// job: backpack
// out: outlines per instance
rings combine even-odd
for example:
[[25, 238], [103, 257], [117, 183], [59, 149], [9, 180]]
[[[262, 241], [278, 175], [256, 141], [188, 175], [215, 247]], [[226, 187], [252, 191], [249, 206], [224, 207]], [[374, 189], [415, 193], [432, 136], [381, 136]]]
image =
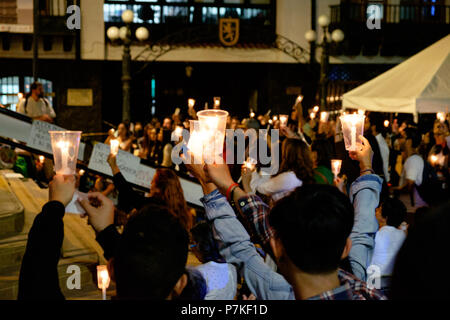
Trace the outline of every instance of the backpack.
[[420, 186], [416, 185], [415, 186], [421, 198], [430, 206], [438, 204], [441, 202], [446, 200], [444, 187], [443, 183], [439, 179], [436, 171], [428, 162], [424, 160], [424, 165], [422, 177], [422, 183]]

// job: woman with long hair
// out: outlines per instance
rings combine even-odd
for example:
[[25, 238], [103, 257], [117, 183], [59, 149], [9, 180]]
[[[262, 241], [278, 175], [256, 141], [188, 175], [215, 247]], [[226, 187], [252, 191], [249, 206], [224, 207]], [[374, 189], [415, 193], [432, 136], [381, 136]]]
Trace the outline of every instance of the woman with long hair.
[[187, 206], [179, 179], [173, 170], [165, 168], [158, 168], [152, 180], [150, 190], [150, 197], [161, 200], [179, 218], [180, 222], [185, 228], [189, 232], [193, 225], [193, 218]]
[[140, 149], [139, 156], [144, 159], [148, 160], [149, 163], [153, 165], [159, 165], [161, 161], [162, 153], [161, 154], [162, 148], [161, 142], [157, 138], [157, 130], [151, 124], [147, 124], [144, 129], [144, 136], [140, 139], [139, 144]]
[[256, 172], [253, 172], [249, 183], [246, 183], [247, 179], [244, 179], [245, 171], [243, 174], [244, 187], [248, 191], [258, 192], [263, 195], [271, 197], [272, 201], [277, 201], [287, 195], [296, 188], [305, 184], [309, 184], [314, 183], [314, 177], [313, 162], [309, 146], [302, 139], [288, 138], [283, 141], [281, 153], [282, 158], [278, 174], [270, 178], [267, 176], [263, 176]]
[[120, 123], [117, 129], [117, 137], [111, 134], [108, 137], [105, 142], [105, 144], [110, 144], [110, 141], [115, 138], [118, 139], [119, 143], [119, 148], [124, 151], [131, 152], [132, 144], [134, 140], [134, 138], [133, 134], [130, 129], [130, 123], [128, 122], [123, 122], [121, 123]]
[[109, 154], [108, 161], [112, 171], [114, 184], [119, 193], [119, 203], [118, 207], [122, 210], [128, 213], [134, 209], [138, 210], [148, 203], [156, 201], [166, 206], [173, 211], [187, 231], [189, 232], [193, 224], [193, 218], [187, 206], [184, 195], [178, 176], [171, 169], [161, 168], [157, 169], [150, 186], [150, 191], [147, 197], [141, 195], [135, 191], [123, 176], [116, 162], [116, 156]]

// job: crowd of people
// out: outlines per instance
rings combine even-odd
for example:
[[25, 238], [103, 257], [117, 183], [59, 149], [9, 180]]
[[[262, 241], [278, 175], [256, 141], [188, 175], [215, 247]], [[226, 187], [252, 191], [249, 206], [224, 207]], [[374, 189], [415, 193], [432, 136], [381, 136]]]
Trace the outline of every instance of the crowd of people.
[[[182, 300], [237, 299], [280, 300], [305, 299], [317, 300], [336, 299], [363, 300], [449, 298], [441, 257], [446, 247], [446, 233], [450, 225], [449, 178], [448, 159], [450, 136], [448, 119], [435, 120], [432, 128], [422, 133], [413, 121], [388, 121], [379, 113], [366, 113], [364, 133], [356, 151], [346, 151], [338, 114], [331, 114], [327, 122], [314, 115], [303, 117], [301, 105], [296, 104], [285, 126], [276, 115], [253, 115], [241, 121], [238, 117], [229, 117], [226, 124], [228, 129], [280, 129], [280, 163], [278, 172], [268, 175], [261, 174], [263, 166], [257, 158], [254, 167], [240, 164], [184, 164], [177, 166], [172, 162], [173, 136], [178, 127], [189, 129], [189, 119], [196, 119], [192, 109], [184, 119], [177, 113], [160, 121], [154, 118], [150, 123], [120, 123], [116, 130], [109, 130], [105, 144], [117, 138], [121, 150], [133, 153], [157, 169], [145, 195], [133, 189], [120, 172], [115, 154], [107, 158], [113, 174], [112, 181], [99, 177], [90, 190], [89, 199], [80, 201], [103, 249], [111, 277], [116, 282], [117, 299], [178, 299]], [[80, 181], [71, 176], [55, 176], [49, 185], [49, 200], [33, 223], [20, 273], [19, 299], [64, 299], [57, 281], [57, 267], [62, 243], [64, 207], [70, 202]], [[195, 178], [202, 187], [204, 216], [198, 216], [186, 202], [179, 178], [183, 171]], [[334, 176], [331, 166], [331, 159], [342, 159], [340, 174]], [[201, 265], [192, 267], [186, 265], [189, 252], [196, 256]]]

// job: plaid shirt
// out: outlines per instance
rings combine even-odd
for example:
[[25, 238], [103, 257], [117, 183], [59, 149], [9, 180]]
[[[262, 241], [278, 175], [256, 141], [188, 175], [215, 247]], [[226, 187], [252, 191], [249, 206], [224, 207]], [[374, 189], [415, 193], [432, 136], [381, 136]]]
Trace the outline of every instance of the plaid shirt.
[[[341, 286], [330, 291], [324, 292], [319, 295], [310, 298], [309, 300], [386, 300], [387, 298], [377, 290], [368, 288], [366, 283], [353, 275], [339, 268], [338, 275], [341, 285]], [[262, 201], [257, 195], [250, 195], [243, 197], [238, 200], [238, 205], [245, 219], [250, 225], [252, 231], [260, 243], [264, 244], [268, 244], [270, 238], [275, 232], [268, 222], [269, 206]]]
[[262, 201], [260, 197], [255, 195], [249, 194], [248, 195], [239, 199], [237, 203], [241, 211], [253, 234], [256, 238], [259, 243], [264, 244], [268, 244], [270, 237], [272, 237], [274, 232], [268, 221], [268, 215], [270, 210], [268, 205]]

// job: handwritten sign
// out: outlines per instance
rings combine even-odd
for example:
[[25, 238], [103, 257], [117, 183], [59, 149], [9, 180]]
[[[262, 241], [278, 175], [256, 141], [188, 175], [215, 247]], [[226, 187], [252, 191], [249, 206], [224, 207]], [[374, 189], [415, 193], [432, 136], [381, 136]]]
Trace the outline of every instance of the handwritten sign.
[[144, 187], [149, 188], [150, 186], [151, 181], [156, 171], [155, 169], [147, 166], [143, 165], [140, 164], [137, 170], [136, 176], [135, 179], [135, 184]]
[[[27, 146], [52, 154], [53, 153], [51, 144], [51, 140], [50, 136], [49, 131], [63, 131], [67, 130], [63, 128], [44, 121], [34, 120], [32, 124], [31, 131], [27, 141]], [[84, 152], [85, 144], [80, 142], [78, 155], [78, 159], [84, 160]]]
[[[131, 183], [135, 183], [136, 178], [137, 170], [140, 164], [140, 159], [132, 154], [121, 150], [119, 150], [116, 158], [118, 167], [126, 180]], [[93, 170], [107, 174], [112, 176], [112, 172], [107, 160], [110, 153], [110, 146], [102, 143], [95, 144], [90, 160], [88, 168]], [[145, 186], [148, 187], [148, 184]]]

